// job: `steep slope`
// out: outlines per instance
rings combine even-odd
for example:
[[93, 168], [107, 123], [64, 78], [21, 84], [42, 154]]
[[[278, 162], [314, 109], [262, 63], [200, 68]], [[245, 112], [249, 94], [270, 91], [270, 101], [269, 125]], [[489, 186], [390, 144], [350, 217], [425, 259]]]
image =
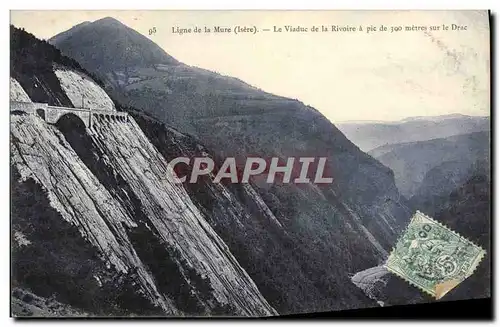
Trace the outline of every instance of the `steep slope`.
[[422, 211], [433, 216], [441, 222], [466, 237], [486, 250], [486, 255], [472, 276], [467, 279], [459, 288], [449, 294], [449, 299], [454, 300], [468, 298], [483, 298], [491, 296], [491, 206], [491, 183], [489, 162], [483, 166], [474, 168], [467, 180], [460, 184], [453, 190], [446, 194], [437, 195], [430, 193], [412, 198], [411, 202], [420, 207]]
[[49, 43], [56, 42], [59, 37], [59, 39], [65, 39], [70, 37], [72, 33], [76, 31], [87, 24], [92, 23], [88, 21], [84, 21], [86, 22], [83, 22], [62, 33], [58, 34], [58, 38], [50, 38]]
[[113, 102], [109, 96], [90, 78], [86, 74], [80, 73], [70, 70], [57, 68], [55, 73], [65, 93], [69, 98], [74, 107], [83, 108], [98, 108], [101, 110], [107, 110], [114, 111], [116, 110]]
[[400, 121], [392, 122], [348, 122], [336, 124], [340, 130], [355, 144], [362, 150], [366, 152], [378, 151], [374, 153], [376, 157], [382, 155], [386, 144], [389, 148], [393, 144], [421, 141], [447, 137], [456, 135], [489, 130], [490, 121], [488, 117], [479, 117], [453, 114], [449, 115], [430, 117], [411, 117]]
[[[131, 29], [123, 29], [121, 23], [111, 18], [105, 18], [98, 21], [97, 28], [88, 29], [87, 26], [93, 23], [85, 22], [80, 24], [67, 31], [60, 34], [48, 40], [52, 44], [56, 44], [60, 42], [65, 42], [70, 45], [77, 45], [85, 51], [81, 53], [69, 53], [69, 56], [82, 63], [82, 54], [86, 52], [91, 52], [95, 55], [92, 63], [88, 62], [83, 67], [91, 71], [99, 70], [106, 74], [111, 73], [115, 70], [126, 71], [131, 66], [147, 66], [152, 63], [157, 64], [169, 64], [174, 65], [178, 62], [171, 57], [162, 49], [153, 42]], [[114, 47], [105, 47], [105, 40], [115, 40]]]
[[[220, 210], [218, 185], [185, 185], [195, 199], [200, 191], [205, 193], [199, 204], [212, 214], [211, 224], [229, 245], [239, 262], [249, 262], [244, 265], [267, 298], [283, 313], [351, 308], [366, 304], [366, 296], [351, 288], [349, 275], [381, 263], [411, 214], [397, 190], [392, 172], [367, 154], [363, 153], [320, 113], [300, 102], [266, 93], [235, 79], [178, 63], [159, 63], [160, 59], [138, 63], [128, 58], [121, 45], [124, 40], [102, 37], [114, 32], [118, 25], [124, 31], [119, 35], [132, 33], [129, 28], [116, 21], [109, 27], [110, 18], [84, 25], [71, 33], [71, 40], [59, 35], [50, 40], [64, 53], [75, 57], [82, 65], [105, 80], [107, 90], [117, 98], [120, 103], [137, 108], [160, 123], [173, 126], [182, 133], [194, 136], [197, 143], [202, 143], [209, 149], [208, 153], [220, 163], [224, 157], [236, 157], [239, 163], [249, 156], [257, 156], [267, 159], [274, 157], [328, 157], [328, 170], [333, 174], [334, 182], [330, 185], [317, 185], [267, 184], [256, 178], [251, 183], [252, 189], [241, 189], [237, 186], [226, 186], [246, 207], [254, 204], [246, 202], [250, 191], [255, 190], [254, 201], [261, 200], [284, 229], [268, 236], [258, 236], [264, 225], [253, 217], [263, 214], [250, 211], [242, 229], [227, 224], [228, 215], [215, 214]], [[138, 122], [143, 130], [167, 159], [172, 155], [172, 132], [159, 131], [150, 124]], [[114, 54], [120, 64], [99, 59], [102, 52]], [[143, 37], [143, 45], [136, 46], [148, 50], [151, 42]], [[279, 253], [293, 253], [293, 257], [284, 256]], [[246, 241], [252, 235], [252, 244]]]
[[[71, 59], [62, 55], [60, 51], [46, 42], [37, 39], [32, 35], [11, 25], [10, 28], [11, 41], [10, 48], [10, 75], [25, 91], [33, 102], [41, 102], [56, 106], [75, 107], [64, 91], [54, 69], [55, 64], [61, 65], [67, 69], [75, 69], [91, 77], [91, 74], [83, 70], [78, 63]], [[97, 79], [93, 79], [98, 83], [102, 84]]]
[[[349, 221], [350, 226], [345, 226], [339, 218], [325, 216], [322, 221], [330, 227], [321, 234], [317, 234], [316, 244], [307, 244], [305, 238], [282, 223], [286, 223], [285, 210], [277, 198], [273, 198], [272, 194], [266, 194], [263, 199], [255, 190], [255, 186], [247, 184], [217, 184], [212, 182], [212, 178], [207, 177], [194, 184], [188, 183], [184, 184], [193, 201], [208, 218], [209, 222], [230, 248], [234, 255], [256, 283], [264, 296], [281, 313], [291, 313], [334, 310], [375, 305], [350, 284], [345, 284], [350, 272], [361, 269], [370, 263], [376, 264], [379, 254], [365, 245], [363, 226], [353, 219]], [[213, 157], [210, 150], [190, 136], [178, 132], [162, 123], [139, 112], [134, 112], [134, 117], [150, 140], [162, 153], [167, 160], [180, 156], [195, 157], [207, 154], [217, 162], [217, 158]], [[332, 237], [336, 239], [336, 244], [325, 244], [320, 238]], [[190, 174], [192, 168], [188, 166], [183, 173]], [[294, 208], [288, 208], [292, 214]], [[340, 261], [348, 264], [339, 264]]]
[[[70, 305], [91, 315], [118, 315], [129, 314], [152, 315], [238, 315], [263, 316], [277, 313], [261, 295], [255, 284], [231, 253], [227, 246], [206, 221], [204, 215], [193, 203], [184, 188], [173, 183], [164, 159], [131, 118], [129, 123], [97, 119], [89, 130], [77, 116], [70, 114], [63, 116], [55, 126], [47, 124], [41, 117], [14, 111], [11, 115], [11, 143], [12, 185], [13, 283], [42, 297], [53, 297], [59, 302]], [[64, 103], [71, 108], [71, 102], [57, 79], [52, 78], [62, 66], [67, 73], [88, 75], [68, 58], [61, 60], [50, 47], [19, 30], [13, 30], [16, 34], [13, 53], [24, 53], [27, 58], [35, 58], [43, 53], [43, 72], [37, 80], [38, 86], [44, 85], [43, 93], [31, 88], [33, 79], [21, 66], [23, 62], [16, 57], [11, 60], [12, 69], [21, 78], [17, 94], [23, 89], [27, 96], [41, 102]], [[85, 81], [79, 84], [81, 91], [99, 97], [92, 84]], [[63, 61], [72, 64], [63, 67]]]
[[[448, 161], [438, 165], [427, 172], [414, 195], [410, 199], [411, 203], [415, 206], [430, 207], [430, 203], [425, 204], [421, 201], [426, 201], [430, 199], [436, 200], [441, 198], [442, 195], [447, 196], [474, 176], [480, 174], [486, 174], [490, 169], [489, 158], [484, 158], [471, 162], [468, 166], [461, 162]], [[431, 205], [434, 207], [439, 207], [442, 203], [436, 202]]]
[[394, 171], [397, 186], [401, 193], [408, 198], [421, 193], [433, 192], [437, 195], [451, 191], [464, 182], [469, 178], [471, 169], [485, 161], [489, 161], [490, 136], [489, 132], [485, 131], [439, 139], [390, 145], [385, 146], [381, 149], [377, 148], [370, 152], [375, 158]]
[[11, 77], [10, 80], [10, 98], [12, 101], [27, 102], [31, 102], [31, 100], [19, 83], [15, 79]]
[[[164, 161], [135, 124], [128, 125], [117, 123], [97, 123], [86, 141], [86, 132], [75, 135], [75, 124], [69, 124], [67, 137], [74, 138], [73, 146], [90, 153], [75, 153], [59, 132], [36, 117], [16, 117], [13, 121], [12, 131], [13, 143], [13, 161], [21, 175], [21, 180], [32, 179], [46, 191], [52, 205], [65, 220], [78, 227], [90, 242], [101, 251], [105, 260], [119, 272], [126, 273], [132, 268], [138, 273], [138, 281], [147, 297], [169, 314], [176, 314], [189, 309], [171, 301], [164, 293], [175, 298], [176, 294], [168, 294], [180, 286], [169, 285], [168, 265], [162, 263], [162, 256], [170, 255], [174, 265], [178, 263], [181, 276], [195, 274], [188, 283], [202, 283], [195, 286], [188, 284], [186, 288], [196, 292], [198, 286], [208, 293], [195, 296], [192, 300], [194, 305], [198, 302], [200, 314], [219, 303], [232, 305], [235, 314], [268, 314], [273, 312], [250, 279], [192, 203], [183, 189], [168, 184], [168, 174]], [[85, 159], [86, 165], [79, 159], [83, 155], [88, 155]], [[120, 179], [123, 184], [113, 187]]]

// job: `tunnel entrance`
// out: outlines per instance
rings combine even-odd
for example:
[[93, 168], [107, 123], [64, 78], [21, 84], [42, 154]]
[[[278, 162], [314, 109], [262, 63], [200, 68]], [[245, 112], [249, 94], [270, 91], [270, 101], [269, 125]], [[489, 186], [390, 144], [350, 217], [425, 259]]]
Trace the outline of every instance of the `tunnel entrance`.
[[85, 133], [85, 129], [86, 127], [82, 119], [78, 116], [72, 113], [67, 113], [63, 115], [57, 120], [56, 127], [64, 134], [71, 131], [75, 131], [81, 133]]

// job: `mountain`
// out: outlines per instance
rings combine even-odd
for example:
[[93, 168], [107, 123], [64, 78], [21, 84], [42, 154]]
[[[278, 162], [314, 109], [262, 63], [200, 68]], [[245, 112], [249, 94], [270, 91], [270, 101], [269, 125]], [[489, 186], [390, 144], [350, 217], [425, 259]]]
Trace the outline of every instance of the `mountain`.
[[[379, 262], [381, 245], [366, 228], [374, 229], [375, 223], [363, 225], [357, 216], [322, 216], [311, 224], [330, 224], [314, 241], [299, 238], [279, 221], [294, 212], [267, 193], [265, 201], [252, 184], [222, 185], [207, 179], [197, 184], [174, 185], [169, 181], [166, 160], [180, 155], [199, 156], [203, 153], [217, 159], [211, 150], [195, 139], [141, 112], [130, 109], [130, 123], [97, 119], [91, 127], [85, 127], [76, 115], [64, 114], [55, 125], [48, 124], [44, 116], [31, 115], [19, 110], [11, 112], [12, 180], [11, 190], [13, 311], [16, 316], [65, 314], [90, 316], [115, 315], [235, 315], [262, 316], [280, 313], [293, 313], [369, 306], [373, 303], [353, 286], [342, 285], [350, 272]], [[33, 100], [54, 106], [77, 107], [83, 93], [88, 104], [110, 111], [122, 110], [98, 85], [103, 84], [89, 72], [48, 44], [11, 26], [11, 100], [26, 103]], [[300, 196], [308, 196], [306, 188]]]
[[289, 110], [303, 106], [296, 101], [266, 93], [239, 80], [180, 63], [147, 38], [109, 16], [92, 23], [80, 24], [49, 39], [49, 43], [53, 44], [66, 55], [73, 58], [89, 71], [97, 73], [106, 84], [110, 92], [124, 105], [138, 108], [165, 122], [178, 126], [183, 131], [194, 133], [198, 130], [197, 126], [193, 126], [194, 120], [224, 116], [235, 116], [259, 114], [264, 112]]
[[[70, 29], [64, 32], [59, 34], [58, 37], [62, 39], [69, 38], [73, 32], [78, 30], [80, 28], [92, 22], [89, 21], [86, 21], [74, 26]], [[48, 43], [57, 41], [57, 39], [52, 39], [48, 41], [50, 42]]]
[[476, 166], [484, 166], [485, 161], [489, 163], [490, 133], [486, 131], [424, 141], [394, 144], [380, 147], [368, 152], [375, 158], [394, 171], [397, 186], [403, 196], [408, 198], [420, 194], [431, 192], [437, 195], [452, 191], [456, 186], [461, 184], [469, 177]]
[[490, 129], [490, 121], [489, 117], [484, 117], [470, 116], [458, 114], [451, 114], [440, 116], [411, 117], [395, 122], [347, 122], [337, 124], [338, 128], [355, 144], [362, 150], [366, 152], [372, 151], [385, 145], [429, 140], [439, 138], [445, 138], [450, 136], [475, 132], [486, 131]]
[[[268, 230], [259, 219], [250, 219], [244, 223], [245, 228], [235, 231], [224, 226], [229, 223], [213, 215], [215, 228], [250, 274], [271, 304], [281, 313], [333, 310], [355, 307], [365, 296], [349, 286], [349, 275], [382, 262], [411, 214], [395, 186], [392, 172], [370, 156], [362, 152], [318, 111], [298, 101], [266, 93], [239, 80], [180, 63], [160, 63], [153, 60], [138, 64], [129, 60], [126, 68], [118, 67], [114, 62], [101, 60], [99, 53], [111, 53], [118, 58], [128, 58], [119, 44], [126, 41], [107, 37], [118, 24], [123, 31], [120, 35], [129, 35], [131, 29], [116, 22], [110, 27], [106, 19], [87, 24], [73, 32], [71, 37], [83, 42], [73, 42], [57, 35], [50, 41], [66, 55], [73, 56], [85, 68], [93, 72], [105, 81], [106, 89], [123, 105], [138, 108], [129, 112], [148, 116], [162, 124], [173, 126], [183, 134], [188, 134], [204, 145], [219, 163], [226, 157], [236, 157], [238, 163], [249, 157], [256, 156], [268, 159], [272, 157], [327, 157], [328, 168], [333, 174], [334, 182], [330, 185], [266, 183], [254, 177], [251, 186], [283, 228]], [[167, 132], [146, 132], [152, 138], [160, 138], [152, 143], [167, 157], [171, 147]], [[200, 188], [198, 184], [192, 194], [203, 192], [209, 196], [216, 187], [210, 184]], [[228, 186], [245, 204], [246, 196], [241, 197], [240, 186]], [[143, 47], [148, 48], [150, 41], [143, 36]], [[212, 199], [205, 209], [213, 210]], [[247, 239], [250, 235], [255, 235], [250, 244]], [[268, 235], [262, 236], [263, 227]]]
[[[89, 32], [88, 25], [96, 26], [96, 23], [84, 22], [48, 40], [49, 43], [64, 42], [71, 45], [78, 44], [81, 49], [85, 49], [94, 53], [93, 67], [84, 66], [88, 71], [104, 69], [106, 73], [110, 62], [113, 69], [126, 70], [129, 66], [156, 64], [170, 64], [174, 65], [178, 62], [171, 57], [162, 49], [154, 43], [137, 32], [131, 29], [123, 29], [121, 25], [117, 20], [110, 18], [105, 18], [98, 21], [98, 28], [94, 28]], [[104, 40], [114, 40], [113, 48], [104, 46]], [[79, 53], [71, 53], [69, 56], [79, 61]], [[85, 34], [82, 38], [82, 33]]]
[[[15, 316], [73, 314], [89, 316], [130, 315], [154, 316], [213, 315], [264, 316], [277, 313], [262, 295], [248, 273], [244, 270], [183, 187], [173, 184], [165, 160], [131, 117], [128, 122], [111, 119], [97, 119], [88, 128], [75, 112], [62, 115], [56, 123], [48, 123], [44, 114], [31, 114], [11, 108], [11, 215], [13, 310]], [[11, 26], [11, 101], [20, 101], [19, 108], [29, 105], [32, 100], [72, 109], [77, 103], [71, 100], [76, 91], [99, 100], [92, 104], [112, 114], [116, 110], [104, 104], [114, 103], [93, 78], [72, 59], [62, 56], [57, 49], [27, 33]]]

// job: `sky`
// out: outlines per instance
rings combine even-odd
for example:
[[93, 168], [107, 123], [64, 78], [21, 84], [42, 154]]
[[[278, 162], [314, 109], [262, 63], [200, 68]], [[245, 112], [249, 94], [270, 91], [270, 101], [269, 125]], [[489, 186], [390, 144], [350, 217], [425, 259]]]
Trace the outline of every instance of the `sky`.
[[[161, 11], [11, 11], [11, 25], [22, 27], [39, 38], [47, 39], [84, 21], [93, 21], [109, 16], [118, 20], [154, 41], [173, 57], [182, 62], [238, 78], [265, 91], [299, 100], [317, 109], [333, 122], [356, 120], [399, 120], [407, 117], [444, 115], [454, 113], [485, 116], [490, 114], [489, 39], [488, 15], [485, 11]], [[173, 33], [173, 30], [200, 27], [203, 31], [205, 25], [214, 31], [214, 26], [227, 27], [244, 26], [257, 28], [257, 33]], [[308, 32], [274, 32], [275, 27], [284, 29], [285, 25], [308, 27]], [[361, 27], [364, 31], [348, 32], [331, 32], [331, 25]], [[466, 26], [466, 30], [443, 30], [442, 25]], [[329, 28], [329, 32], [311, 32], [312, 26]], [[406, 27], [426, 26], [427, 31], [416, 30], [404, 31]], [[378, 31], [367, 32], [367, 26], [374, 26]], [[440, 26], [440, 30], [430, 31], [431, 26]], [[379, 31], [381, 25], [388, 27], [386, 32]], [[148, 35], [153, 26], [157, 33]], [[397, 28], [391, 33], [391, 27]]]

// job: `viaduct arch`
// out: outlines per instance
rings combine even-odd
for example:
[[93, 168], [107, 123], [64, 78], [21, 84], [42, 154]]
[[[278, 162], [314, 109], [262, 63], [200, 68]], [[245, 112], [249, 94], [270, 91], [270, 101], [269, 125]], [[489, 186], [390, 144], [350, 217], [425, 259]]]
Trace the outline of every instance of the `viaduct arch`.
[[10, 101], [10, 111], [21, 111], [30, 114], [36, 114], [49, 123], [56, 124], [62, 116], [69, 114], [73, 114], [81, 119], [86, 128], [92, 127], [93, 120], [100, 119], [105, 119], [108, 121], [125, 122], [129, 122], [129, 114], [122, 112], [117, 112], [106, 110], [62, 107], [50, 106], [45, 103], [19, 102], [14, 101]]

